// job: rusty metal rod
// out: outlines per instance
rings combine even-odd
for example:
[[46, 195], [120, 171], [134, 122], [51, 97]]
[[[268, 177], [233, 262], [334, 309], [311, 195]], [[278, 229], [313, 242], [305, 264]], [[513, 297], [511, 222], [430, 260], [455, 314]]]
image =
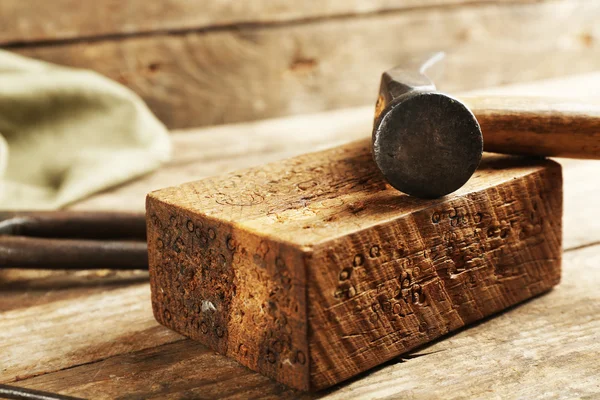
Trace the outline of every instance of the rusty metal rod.
[[17, 212], [0, 212], [0, 235], [28, 236], [37, 237], [60, 238], [97, 239], [133, 239], [146, 240], [146, 222], [144, 213], [116, 212], [60, 211], [41, 211], [27, 212], [19, 211]]
[[140, 241], [108, 241], [92, 240], [36, 238], [16, 236], [0, 236], [0, 268], [53, 269], [116, 269], [127, 270], [148, 268], [147, 243]]
[[80, 398], [63, 395], [19, 387], [0, 384], [0, 398], [4, 399], [21, 400], [83, 400]]

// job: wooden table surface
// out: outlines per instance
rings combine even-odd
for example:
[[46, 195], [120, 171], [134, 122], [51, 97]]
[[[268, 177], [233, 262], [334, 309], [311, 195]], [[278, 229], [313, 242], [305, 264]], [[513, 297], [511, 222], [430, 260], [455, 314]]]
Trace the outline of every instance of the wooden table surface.
[[[305, 394], [293, 391], [159, 325], [152, 316], [147, 273], [102, 271], [60, 272], [5, 270], [0, 272], [0, 382], [94, 399], [289, 398], [411, 398], [415, 399], [502, 398], [595, 398], [600, 395], [600, 216], [600, 161], [559, 160], [564, 167], [565, 193], [563, 278], [561, 284], [550, 292], [389, 362], [326, 392]], [[370, 132], [372, 108], [368, 107], [312, 115], [174, 133], [175, 152], [173, 161], [156, 173], [73, 205], [73, 209], [143, 210], [145, 193], [151, 190], [331, 146], [367, 136]], [[514, 93], [528, 91], [540, 94], [600, 94], [600, 73], [561, 80], [499, 90]]]

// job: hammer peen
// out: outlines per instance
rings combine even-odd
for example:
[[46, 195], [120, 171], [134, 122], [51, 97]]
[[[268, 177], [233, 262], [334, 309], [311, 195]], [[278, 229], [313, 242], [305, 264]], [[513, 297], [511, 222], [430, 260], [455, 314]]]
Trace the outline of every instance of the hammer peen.
[[426, 74], [427, 69], [443, 57], [444, 53], [436, 53], [422, 62], [413, 61], [383, 73], [375, 113], [375, 119], [372, 140], [372, 149], [374, 160], [388, 182], [395, 188], [410, 195], [425, 198], [437, 198], [453, 192], [465, 184], [478, 167], [483, 151], [520, 155], [600, 159], [600, 104], [584, 103], [575, 99], [515, 96], [464, 96], [459, 99], [437, 91], [432, 81]]

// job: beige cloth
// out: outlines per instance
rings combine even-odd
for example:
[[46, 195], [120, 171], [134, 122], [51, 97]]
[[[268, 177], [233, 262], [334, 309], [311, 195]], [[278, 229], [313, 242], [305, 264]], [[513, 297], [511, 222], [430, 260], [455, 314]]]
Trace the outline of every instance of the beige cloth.
[[121, 85], [90, 71], [61, 67], [29, 59], [0, 50], [0, 209], [46, 209], [57, 208], [109, 187], [126, 181], [155, 169], [170, 157], [171, 146], [167, 130], [154, 116], [139, 97]]

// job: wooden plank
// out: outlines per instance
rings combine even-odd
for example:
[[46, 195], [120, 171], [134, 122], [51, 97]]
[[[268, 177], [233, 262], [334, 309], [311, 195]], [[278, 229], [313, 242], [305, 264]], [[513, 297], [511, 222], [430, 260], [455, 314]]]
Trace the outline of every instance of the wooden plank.
[[170, 399], [195, 397], [240, 399], [267, 398], [383, 399], [396, 398], [537, 398], [541, 393], [551, 398], [592, 398], [598, 393], [597, 378], [597, 361], [600, 356], [600, 320], [594, 317], [600, 307], [600, 293], [596, 289], [600, 283], [600, 246], [565, 252], [562, 284], [552, 291], [475, 326], [446, 337], [442, 340], [391, 361], [386, 365], [336, 388], [310, 396], [292, 392], [281, 385], [247, 369], [234, 361], [217, 355], [190, 339], [126, 355], [120, 355], [93, 363], [21, 381], [18, 385], [33, 388], [56, 391], [86, 398], [111, 399], [126, 395], [128, 399]]
[[597, 201], [600, 197], [600, 180], [596, 177], [600, 169], [600, 161], [567, 160], [563, 159], [559, 161], [563, 166], [564, 188], [564, 207], [569, 213], [565, 215], [563, 228], [565, 233], [563, 245], [565, 249], [572, 249], [600, 243], [600, 219], [594, 217]]
[[[143, 197], [150, 190], [279, 159], [365, 137], [370, 130], [373, 107], [366, 107], [307, 116], [196, 130], [189, 134], [181, 132], [173, 136], [176, 148], [176, 158], [164, 171], [95, 196], [73, 208], [129, 209], [143, 210]], [[137, 375], [125, 366], [114, 376], [102, 366], [106, 357], [119, 365], [124, 362], [133, 362], [123, 351], [122, 343], [116, 342], [120, 349], [115, 349], [100, 336], [92, 334], [87, 344], [93, 349], [93, 357], [88, 357], [85, 350], [65, 360], [64, 364], [54, 361], [52, 365], [58, 369], [72, 367], [86, 363], [91, 364], [41, 376], [31, 383], [39, 382], [39, 388], [63, 391], [73, 383], [72, 394], [106, 393], [105, 398], [113, 398], [123, 394], [123, 388], [131, 386], [130, 394], [140, 393], [139, 398], [144, 398], [150, 382], [159, 382], [149, 390], [160, 392], [160, 386], [165, 387], [164, 391], [172, 390], [174, 397], [188, 393], [200, 395], [208, 387], [201, 384], [212, 379], [216, 391], [235, 385], [242, 394], [249, 387], [234, 379], [219, 383], [226, 371], [232, 371], [231, 376], [240, 376], [249, 371], [233, 361], [220, 357], [206, 359], [206, 368], [195, 369], [184, 363], [178, 370], [175, 362], [168, 358], [171, 344], [148, 350], [154, 362], [149, 368], [152, 372], [145, 375]], [[549, 294], [526, 304], [502, 316], [504, 329], [513, 322], [513, 338], [519, 329], [528, 329], [541, 314], [541, 321], [558, 322], [560, 329], [554, 332], [557, 336], [542, 336], [551, 347], [564, 335], [574, 338], [564, 347], [571, 352], [571, 365], [563, 358], [561, 365], [576, 372], [577, 346], [593, 355], [597, 353], [598, 338], [589, 338], [589, 332], [580, 340], [573, 336], [579, 318], [588, 322], [590, 313], [580, 307], [598, 307], [594, 291], [585, 286], [579, 291], [578, 281], [596, 287], [599, 283], [593, 275], [588, 280], [588, 273], [594, 275], [598, 246], [576, 251], [576, 258], [570, 251], [565, 254], [565, 273], [562, 286]], [[1, 275], [0, 302], [4, 305], [12, 295], [15, 299], [7, 309], [18, 309], [21, 301], [23, 306], [49, 303], [47, 310], [53, 311], [51, 304], [73, 308], [89, 303], [82, 302], [88, 289], [95, 295], [102, 291], [101, 281], [107, 278], [109, 287], [120, 290], [117, 295], [126, 299], [135, 297], [138, 286], [122, 289], [116, 281], [113, 288], [111, 281], [138, 279], [129, 277], [79, 276], [92, 281], [93, 288], [77, 284], [77, 277], [72, 276], [63, 283], [66, 277], [45, 272], [8, 271]], [[600, 239], [600, 219], [593, 218], [595, 199], [600, 198], [600, 181], [596, 178], [600, 161], [559, 160], [564, 167], [565, 193], [564, 244], [566, 249], [587, 247]], [[596, 74], [531, 85], [519, 85], [528, 93], [568, 94], [582, 96], [597, 93], [600, 75]], [[18, 375], [24, 377], [44, 363], [38, 352], [30, 353], [27, 341], [21, 341], [16, 351], [22, 359]], [[58, 360], [70, 349], [70, 343], [54, 339], [63, 333], [50, 329], [45, 334], [38, 330], [40, 341], [50, 340], [54, 346], [46, 348], [45, 359]], [[495, 324], [487, 331], [481, 332], [479, 326], [459, 333], [465, 335], [472, 331], [478, 332], [475, 337], [464, 336], [464, 342], [498, 343], [506, 332], [494, 333]], [[584, 380], [587, 365], [583, 365], [579, 377], [571, 374], [570, 389], [581, 379], [583, 391], [594, 379]], [[141, 304], [146, 308], [144, 315], [145, 322], [137, 326], [156, 326], [148, 305]], [[237, 367], [232, 370], [210, 368], [217, 360], [224, 360]], [[153, 347], [167, 331], [159, 329], [146, 341]], [[322, 134], [304, 137], [304, 132], [315, 131], [310, 121], [323, 128]], [[511, 316], [523, 308], [522, 314], [535, 313], [523, 322]], [[104, 317], [114, 310], [106, 310], [106, 314], [100, 313], [100, 318], [106, 319], [107, 328], [122, 325]], [[523, 347], [523, 341], [500, 343], [503, 350], [514, 344]], [[190, 351], [190, 357], [199, 362], [191, 341], [187, 341]], [[539, 382], [555, 380], [546, 369]], [[177, 387], [169, 386], [168, 382], [183, 382], [189, 378], [191, 389], [183, 383]], [[277, 390], [265, 385], [257, 383], [267, 394]], [[521, 367], [524, 362], [543, 363], [544, 357], [537, 361], [524, 360], [517, 356]], [[455, 377], [460, 374], [447, 366], [446, 375]], [[574, 314], [572, 328], [563, 318]], [[403, 370], [395, 370], [389, 375], [397, 378], [403, 374]], [[558, 306], [565, 299], [571, 302], [572, 308]], [[518, 93], [519, 87], [504, 89], [504, 93]], [[415, 378], [413, 384], [419, 384], [422, 375], [407, 375]], [[12, 381], [16, 377], [5, 375], [1, 381]], [[0, 372], [11, 365], [1, 362]], [[569, 289], [564, 294], [561, 288], [569, 282]], [[518, 386], [518, 378], [513, 377], [512, 387]], [[245, 145], [251, 145], [249, 154], [244, 153]], [[477, 369], [471, 368], [464, 374], [474, 374]], [[544, 356], [552, 350], [548, 348], [539, 353]], [[136, 338], [136, 332], [130, 331], [129, 339]], [[80, 335], [89, 335], [83, 325]], [[544, 307], [531, 306], [542, 300]], [[536, 381], [532, 388], [544, 389]], [[553, 330], [544, 325], [548, 335], [552, 334]], [[420, 374], [427, 374], [427, 367], [422, 367]], [[118, 314], [117, 318], [130, 318], [125, 314]], [[513, 397], [505, 387], [505, 397]], [[416, 359], [411, 359], [400, 366], [408, 365]], [[450, 353], [458, 361], [459, 353]], [[251, 372], [253, 379], [263, 378]], [[483, 350], [477, 357], [486, 358]], [[133, 312], [131, 319], [141, 318]], [[24, 322], [29, 326], [35, 326], [35, 322]], [[27, 335], [20, 330], [15, 335]], [[73, 290], [78, 293], [72, 296], [68, 295]], [[521, 369], [524, 375], [532, 373]], [[173, 349], [173, 353], [186, 351]], [[381, 384], [389, 387], [393, 382]], [[89, 320], [96, 318], [90, 313]], [[484, 325], [495, 323], [494, 319]], [[493, 357], [490, 362], [499, 362]]]
[[21, 379], [58, 370], [120, 354], [156, 346], [182, 339], [180, 335], [159, 327], [151, 318], [150, 290], [147, 283], [138, 283], [125, 288], [93, 294], [84, 297], [68, 298], [52, 302], [45, 302], [25, 308], [21, 308], [0, 313], [0, 354], [2, 354], [2, 368], [0, 368], [0, 382]]
[[[287, 125], [278, 120], [246, 124], [248, 131], [236, 132], [244, 126], [203, 129], [191, 134], [181, 133], [173, 136], [177, 149], [175, 161], [164, 171], [151, 175], [146, 178], [96, 196], [81, 203], [74, 208], [134, 209], [142, 211], [144, 195], [151, 190], [223, 172], [259, 164], [339, 143], [347, 139], [361, 138], [365, 131], [359, 129], [353, 137], [351, 126], [368, 125], [368, 115], [373, 112], [370, 107], [362, 112], [365, 118], [361, 121], [352, 115], [360, 115], [360, 110], [335, 111], [339, 119], [327, 113], [311, 117], [319, 121], [317, 125], [327, 127], [324, 134], [311, 137], [301, 135], [303, 117], [295, 117], [284, 120], [294, 123]], [[97, 294], [109, 288], [121, 290], [107, 292], [106, 296], [117, 295], [126, 299], [135, 295], [127, 293], [138, 288], [121, 288], [126, 284], [136, 281], [141, 277], [89, 275], [25, 271], [2, 271], [0, 301], [3, 310], [18, 309], [37, 304], [65, 304], [82, 305], [88, 290], [93, 294]], [[600, 198], [600, 183], [596, 178], [600, 162], [594, 161], [561, 160], [564, 166], [565, 194], [565, 248], [586, 246], [600, 239], [600, 220], [589, 216], [593, 212], [589, 199]], [[92, 359], [84, 357], [86, 351], [82, 350], [77, 356], [65, 359], [65, 364], [54, 364], [58, 369], [108, 357], [106, 352], [116, 354], [109, 345], [103, 352], [98, 349], [105, 342], [102, 337], [94, 335], [94, 341], [88, 335], [86, 345], [96, 349]], [[39, 353], [29, 353], [28, 343], [21, 341], [19, 346], [13, 350], [22, 358], [21, 369], [17, 375], [25, 376], [40, 362]], [[69, 344], [54, 340], [55, 345], [45, 356], [50, 359], [61, 359], [69, 349]], [[150, 311], [149, 298], [142, 300], [144, 308], [143, 317], [149, 326], [156, 326]], [[45, 332], [43, 341], [50, 340], [61, 332], [51, 329]], [[285, 130], [290, 134], [288, 140], [282, 141], [279, 133]], [[244, 153], [246, 142], [253, 144], [249, 154]], [[13, 380], [15, 375], [5, 374], [2, 380]], [[221, 149], [228, 149], [223, 155], [223, 160], [219, 159]], [[148, 339], [150, 346], [161, 341]], [[78, 281], [90, 279], [89, 285]], [[134, 313], [127, 318], [141, 318]], [[87, 329], [80, 333], [87, 336]], [[136, 333], [132, 331], [130, 337], [135, 337]], [[239, 142], [239, 148], [232, 145]], [[157, 330], [159, 336], [165, 333]], [[184, 160], [181, 166], [178, 160]], [[344, 132], [349, 132], [345, 138]]]
[[374, 14], [359, 18], [351, 17], [264, 26], [259, 25], [241, 26], [228, 30], [188, 31], [110, 40], [27, 46], [13, 49], [21, 54], [61, 64], [93, 69], [128, 86], [142, 96], [160, 119], [172, 128], [220, 124], [294, 114], [308, 113], [366, 104], [374, 104], [380, 73], [411, 55], [425, 51], [445, 49], [452, 53], [446, 64], [446, 85], [440, 85], [446, 90], [469, 89], [595, 70], [599, 42], [593, 39], [600, 34], [600, 26], [596, 23], [600, 10], [600, 3], [581, 0], [562, 0], [553, 2], [517, 3], [507, 6], [477, 2], [464, 7], [417, 8], [402, 12]]
[[144, 271], [116, 271], [112, 270], [64, 271], [5, 269], [0, 269], [0, 313], [12, 310], [21, 309], [45, 303], [51, 303], [57, 301], [69, 299], [76, 299], [99, 293], [108, 292], [148, 281], [148, 273]]
[[[300, 20], [373, 13], [417, 8], [459, 6], [468, 5], [474, 2], [466, 0], [336, 0], [297, 2], [291, 2], [287, 0], [257, 0], [250, 2], [233, 2], [226, 0], [207, 0], [199, 2], [192, 0], [160, 0], [149, 3], [143, 0], [131, 0], [124, 2], [117, 0], [99, 0], [87, 3], [83, 8], [78, 0], [55, 0], [51, 2], [37, 1], [35, 3], [16, 0], [4, 0], [0, 5], [0, 44], [20, 43], [88, 38], [100, 36], [110, 36], [193, 29], [203, 29], [241, 24], [270, 24]], [[492, 3], [500, 5], [504, 3], [529, 3], [537, 0], [479, 0], [478, 3]]]
[[[265, 399], [298, 398], [297, 392], [273, 381], [244, 367], [235, 361], [222, 356], [195, 341], [188, 339], [130, 354], [113, 357], [91, 364], [91, 369], [85, 366], [75, 367], [76, 374], [72, 374], [68, 371], [62, 371], [19, 382], [15, 385], [43, 387], [47, 390], [66, 393], [67, 389], [86, 399], [110, 399], [125, 398], [133, 400], [177, 398], [196, 399]], [[63, 385], [68, 382], [71, 390]]]
[[[566, 247], [585, 246], [598, 240], [600, 236], [600, 226], [597, 220], [589, 217], [591, 211], [588, 199], [600, 197], [600, 188], [595, 176], [599, 164], [595, 162], [569, 162], [565, 168], [565, 243]], [[9, 295], [16, 296], [15, 306], [22, 300], [24, 306], [34, 303], [47, 302], [72, 299], [68, 302], [58, 304], [73, 304], [74, 308], [82, 305], [81, 301], [85, 296], [85, 286], [78, 294], [72, 295], [67, 288], [63, 291], [56, 290], [56, 285], [61, 285], [61, 280], [56, 278], [49, 282], [36, 284], [34, 279], [28, 284], [24, 283], [19, 287], [27, 292], [10, 291], [6, 289], [11, 286], [11, 281], [2, 277], [6, 285], [2, 291], [2, 302], [7, 301]], [[102, 337], [94, 335], [95, 340], [86, 339], [86, 345], [96, 349], [91, 359], [84, 356], [88, 351], [83, 350], [79, 353], [64, 360], [65, 364], [53, 364], [57, 369], [78, 365], [84, 362], [90, 362], [94, 359], [104, 359], [109, 354], [120, 354], [112, 349]], [[29, 346], [27, 342], [22, 342], [13, 350], [22, 358], [21, 369], [17, 374], [24, 377], [40, 363], [39, 353], [29, 353]], [[45, 357], [51, 359], [61, 359], [70, 346], [66, 343], [54, 340], [55, 346], [48, 349]], [[144, 189], [143, 185], [137, 189], [139, 194], [121, 198], [123, 204], [143, 196], [149, 189]], [[149, 326], [155, 323], [150, 311], [149, 304], [145, 303], [145, 310], [143, 317]], [[62, 333], [51, 329], [45, 332], [41, 341], [51, 340]], [[193, 178], [191, 171], [195, 168], [202, 169], [203, 163], [188, 166], [188, 175]], [[136, 288], [121, 289], [125, 292], [117, 295], [126, 299], [131, 296], [127, 292]], [[148, 348], [161, 340], [151, 338], [148, 339]], [[7, 380], [13, 380], [16, 376], [8, 374], [2, 376]], [[166, 334], [160, 330], [153, 333], [158, 336]], [[111, 321], [106, 327], [119, 327]], [[106, 292], [106, 296], [114, 296], [115, 292]], [[255, 155], [253, 159], [255, 164], [260, 162]], [[131, 332], [130, 337], [136, 337], [137, 332]], [[19, 279], [19, 274], [14, 273], [14, 279]], [[177, 175], [177, 169], [172, 169], [173, 175]], [[88, 336], [87, 329], [80, 333]], [[139, 318], [132, 314], [126, 321], [130, 318]], [[249, 161], [243, 158], [241, 163]], [[169, 181], [163, 181], [164, 187]], [[103, 344], [105, 349], [99, 350]], [[57, 307], [54, 303], [50, 308]], [[156, 374], [161, 370], [157, 367]], [[54, 371], [51, 367], [47, 372]], [[118, 384], [114, 390], [119, 390]], [[110, 309], [107, 313], [114, 313]], [[220, 370], [216, 370], [217, 377]], [[276, 158], [272, 153], [270, 157]], [[144, 383], [140, 380], [139, 385]], [[585, 275], [581, 275], [583, 280]]]

